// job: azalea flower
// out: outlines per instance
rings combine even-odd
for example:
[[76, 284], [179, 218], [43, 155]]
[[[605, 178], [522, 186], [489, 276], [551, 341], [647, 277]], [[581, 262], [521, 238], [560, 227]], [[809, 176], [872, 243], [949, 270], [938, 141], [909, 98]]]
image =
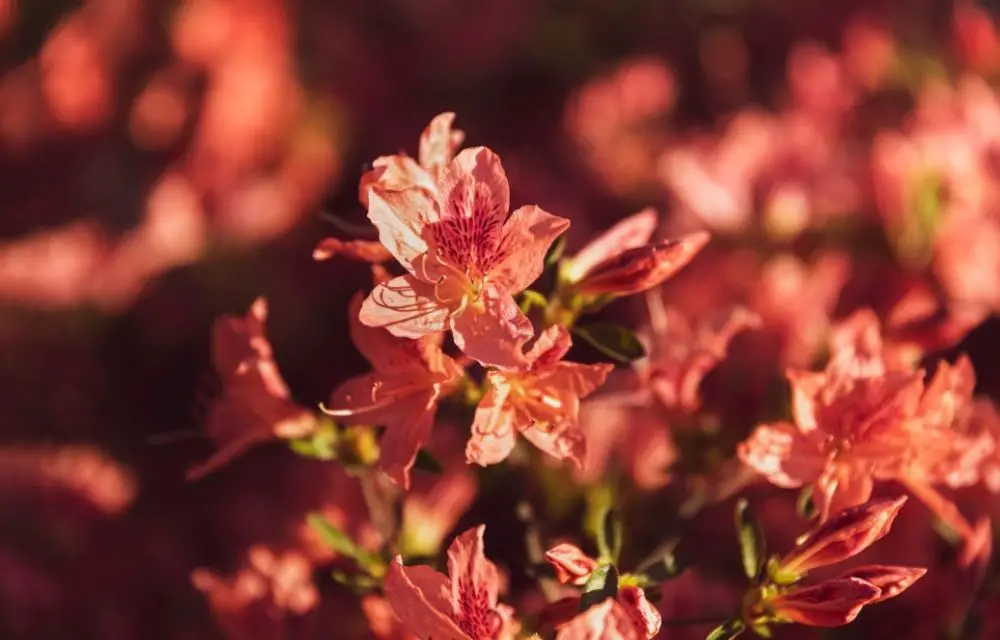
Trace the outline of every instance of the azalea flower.
[[441, 351], [440, 336], [429, 335], [415, 341], [396, 338], [384, 331], [363, 325], [358, 319], [363, 297], [360, 293], [352, 299], [349, 310], [350, 334], [355, 346], [373, 366], [373, 372], [347, 380], [336, 389], [325, 412], [351, 423], [379, 424], [388, 427], [380, 442], [379, 465], [389, 478], [403, 487], [409, 487], [409, 473], [421, 445], [430, 434], [439, 398], [448, 393], [464, 375], [463, 368]]
[[517, 433], [521, 433], [541, 450], [559, 460], [570, 459], [579, 467], [584, 463], [585, 439], [578, 423], [580, 401], [602, 384], [613, 366], [609, 364], [585, 365], [561, 361], [571, 346], [571, 339], [567, 331], [559, 325], [554, 325], [540, 335], [525, 356], [527, 364], [523, 369], [511, 371], [492, 370], [487, 375], [489, 388], [477, 408], [467, 449], [467, 460], [484, 466], [498, 463], [507, 457], [515, 445]]
[[223, 384], [223, 396], [214, 402], [209, 411], [206, 427], [209, 435], [221, 448], [208, 459], [187, 472], [188, 479], [197, 479], [231, 461], [255, 444], [276, 438], [293, 439], [307, 436], [317, 428], [317, 416], [294, 402], [274, 360], [271, 346], [266, 336], [267, 304], [265, 298], [257, 298], [245, 317], [224, 316], [213, 325], [212, 344], [212, 362]]
[[454, 540], [448, 551], [448, 576], [438, 573], [426, 566], [405, 566], [400, 555], [392, 560], [385, 584], [386, 597], [406, 630], [421, 640], [505, 640], [514, 638], [517, 628], [511, 607], [499, 603], [500, 576], [497, 567], [485, 557], [483, 541], [485, 526], [478, 526], [463, 533]]
[[361, 322], [372, 327], [384, 327], [398, 337], [415, 338], [450, 329], [459, 348], [484, 365], [513, 368], [523, 365], [522, 345], [534, 335], [531, 324], [512, 297], [526, 288], [542, 273], [544, 257], [551, 243], [569, 227], [569, 221], [547, 213], [535, 206], [520, 207], [509, 216], [509, 185], [498, 155], [484, 147], [463, 150], [442, 172], [433, 190], [419, 188], [388, 190], [377, 185], [370, 188], [368, 215], [380, 233], [380, 240], [409, 273], [377, 286], [361, 307]]
[[709, 234], [702, 232], [690, 234], [679, 239], [649, 243], [657, 224], [655, 210], [648, 208], [621, 221], [603, 233], [586, 246], [576, 255], [563, 262], [560, 273], [561, 285], [571, 293], [587, 296], [615, 297], [634, 294], [656, 287], [690, 262], [709, 240]]

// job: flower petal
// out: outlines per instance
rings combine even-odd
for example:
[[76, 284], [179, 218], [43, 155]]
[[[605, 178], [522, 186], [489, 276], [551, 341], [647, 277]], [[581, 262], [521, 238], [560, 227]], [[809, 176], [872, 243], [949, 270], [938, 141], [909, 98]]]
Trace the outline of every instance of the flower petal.
[[501, 260], [490, 270], [490, 278], [502, 289], [511, 293], [517, 293], [529, 287], [544, 271], [544, 258], [553, 241], [569, 228], [570, 223], [568, 219], [552, 215], [536, 206], [525, 206], [515, 210], [503, 226], [502, 243], [500, 248]]
[[624, 586], [618, 590], [617, 601], [632, 620], [640, 637], [647, 640], [655, 637], [660, 631], [662, 620], [660, 613], [647, 599], [643, 590], [635, 586]]
[[533, 328], [530, 321], [519, 309], [512, 296], [487, 289], [483, 294], [481, 306], [469, 305], [461, 312], [451, 317], [451, 327], [455, 344], [468, 356], [484, 365], [507, 369], [516, 369], [527, 365], [522, 345], [533, 336]]
[[615, 600], [609, 598], [579, 614], [558, 630], [555, 640], [647, 640], [638, 631], [633, 621], [621, 605]]
[[655, 210], [649, 207], [620, 221], [586, 245], [582, 250], [565, 263], [563, 274], [569, 282], [578, 282], [596, 265], [616, 256], [629, 249], [640, 247], [649, 243], [657, 224], [657, 216]]
[[444, 330], [448, 310], [437, 303], [427, 290], [428, 286], [409, 275], [403, 275], [378, 285], [362, 304], [359, 315], [360, 320], [365, 326], [385, 328], [395, 336], [406, 338], [417, 338]]
[[447, 112], [436, 115], [421, 134], [418, 156], [419, 162], [422, 167], [433, 173], [439, 171], [450, 163], [454, 156], [456, 151], [461, 145], [465, 138], [465, 132], [452, 128], [455, 118], [455, 113]]
[[430, 194], [436, 193], [436, 182], [434, 176], [411, 157], [401, 154], [379, 157], [372, 164], [372, 168], [363, 174], [359, 183], [359, 200], [367, 209], [371, 205], [369, 195], [371, 188], [375, 187], [382, 190], [401, 191], [413, 188], [423, 189]]
[[464, 640], [468, 638], [450, 617], [452, 613], [447, 595], [449, 587], [447, 578], [425, 567], [403, 567], [401, 557], [397, 556], [391, 562], [385, 584], [385, 594], [394, 611], [402, 622], [405, 629], [422, 640], [457, 639]]
[[399, 404], [395, 415], [386, 424], [387, 428], [380, 441], [379, 466], [392, 481], [405, 489], [409, 488], [410, 472], [420, 448], [429, 436], [433, 426], [437, 400], [436, 391], [414, 396]]
[[536, 423], [520, 430], [523, 436], [541, 451], [558, 460], [571, 460], [578, 469], [582, 469], [585, 461], [586, 453], [586, 440], [583, 432], [575, 423], [571, 425], [547, 425], [543, 427]]
[[424, 373], [429, 380], [432, 372], [441, 373], [452, 370], [452, 360], [441, 353], [440, 342], [434, 334], [415, 340], [411, 340], [397, 337], [384, 329], [363, 324], [360, 318], [365, 297], [359, 292], [352, 299], [349, 305], [349, 328], [351, 340], [360, 353], [372, 364], [376, 371], [397, 375], [406, 369]]
[[388, 190], [376, 186], [369, 189], [369, 200], [368, 217], [378, 230], [380, 241], [385, 247], [400, 263], [406, 269], [413, 272], [412, 262], [419, 256], [427, 252], [428, 247], [422, 236], [424, 227], [430, 222], [438, 219], [437, 205], [431, 193], [423, 189], [413, 188], [402, 190]]
[[816, 480], [825, 468], [827, 460], [823, 451], [813, 440], [802, 434], [793, 426], [787, 423], [758, 426], [747, 440], [740, 444], [737, 451], [742, 462], [767, 478], [771, 483], [784, 488], [797, 488]]
[[478, 405], [471, 429], [471, 436], [466, 449], [467, 462], [486, 466], [499, 463], [506, 459], [516, 444], [517, 429], [514, 423], [514, 411], [505, 404], [510, 390], [506, 384], [492, 384]]
[[485, 557], [483, 537], [486, 527], [481, 525], [466, 531], [455, 538], [448, 550], [448, 570], [451, 583], [451, 600], [455, 618], [459, 626], [474, 638], [492, 638], [503, 625], [503, 617], [497, 612], [500, 578], [497, 567]]
[[572, 340], [568, 331], [562, 325], [556, 324], [546, 329], [536, 340], [526, 354], [527, 361], [533, 366], [545, 366], [556, 362], [562, 359], [572, 346]]

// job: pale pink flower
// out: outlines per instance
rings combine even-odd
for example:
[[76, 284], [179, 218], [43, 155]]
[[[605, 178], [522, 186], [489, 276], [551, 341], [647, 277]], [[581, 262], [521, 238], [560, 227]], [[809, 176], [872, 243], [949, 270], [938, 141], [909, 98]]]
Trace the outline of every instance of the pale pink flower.
[[649, 243], [656, 225], [656, 212], [648, 208], [619, 222], [592, 241], [577, 254], [564, 262], [560, 274], [561, 284], [575, 293], [587, 296], [621, 296], [634, 294], [656, 287], [690, 262], [709, 240], [709, 234], [702, 232], [690, 234], [679, 239]]
[[578, 422], [580, 401], [601, 385], [613, 367], [609, 364], [585, 365], [561, 361], [571, 346], [571, 338], [563, 327], [554, 325], [540, 335], [525, 356], [528, 365], [521, 370], [508, 371], [492, 370], [487, 375], [489, 388], [478, 406], [472, 428], [472, 436], [467, 447], [468, 460], [484, 466], [500, 462], [508, 456], [515, 445], [517, 434], [521, 433], [539, 449], [558, 460], [569, 459], [581, 467], [585, 450], [585, 439]]
[[570, 221], [547, 213], [534, 206], [519, 208], [508, 217], [510, 201], [508, 181], [497, 154], [484, 147], [463, 150], [442, 172], [435, 191], [413, 188], [401, 191], [371, 187], [368, 216], [379, 230], [380, 240], [409, 273], [377, 286], [362, 306], [360, 316], [364, 325], [385, 328], [396, 336], [414, 338], [450, 329], [460, 350], [485, 365], [513, 368], [523, 364], [522, 346], [534, 333], [530, 322], [514, 302], [513, 295], [525, 289], [542, 273], [544, 256], [553, 240], [567, 229]]
[[513, 638], [517, 628], [511, 607], [499, 603], [500, 576], [497, 567], [485, 557], [483, 544], [484, 526], [479, 526], [463, 533], [454, 540], [448, 551], [448, 576], [438, 573], [429, 567], [420, 565], [404, 566], [400, 556], [393, 558], [385, 584], [386, 597], [406, 630], [421, 640], [505, 640]]
[[447, 111], [434, 117], [421, 134], [417, 159], [402, 153], [378, 158], [372, 163], [372, 168], [362, 176], [359, 186], [359, 199], [365, 207], [369, 207], [369, 189], [374, 186], [392, 190], [403, 190], [414, 187], [435, 191], [438, 179], [444, 169], [452, 159], [466, 137], [463, 131], [452, 128], [456, 114]]
[[313, 432], [317, 425], [316, 414], [304, 409], [291, 400], [289, 391], [277, 367], [270, 344], [265, 333], [267, 306], [265, 299], [257, 298], [245, 317], [226, 316], [218, 319], [212, 329], [212, 362], [223, 386], [223, 395], [213, 403], [209, 411], [206, 428], [210, 437], [220, 449], [207, 460], [190, 469], [187, 474], [188, 479], [197, 479], [231, 461], [255, 444], [276, 438], [291, 439], [303, 437]]
[[350, 333], [352, 341], [373, 367], [374, 371], [348, 380], [336, 389], [325, 412], [351, 423], [386, 425], [387, 429], [380, 442], [379, 466], [395, 483], [409, 487], [409, 473], [419, 449], [431, 432], [438, 402], [464, 375], [464, 370], [441, 350], [440, 335], [427, 335], [418, 340], [406, 340], [394, 337], [384, 330], [365, 326], [358, 318], [363, 299], [360, 293], [352, 299], [349, 310]]

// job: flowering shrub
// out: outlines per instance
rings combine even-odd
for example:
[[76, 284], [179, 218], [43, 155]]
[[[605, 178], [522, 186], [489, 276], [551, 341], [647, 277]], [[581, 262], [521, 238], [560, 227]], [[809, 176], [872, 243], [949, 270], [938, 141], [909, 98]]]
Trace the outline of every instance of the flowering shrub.
[[88, 638], [476, 640], [613, 640], [849, 637], [984, 640], [1000, 637], [1000, 574], [992, 554], [1000, 503], [1000, 378], [995, 356], [1000, 306], [1000, 32], [991, 13], [971, 3], [676, 2], [543, 2], [539, 0], [237, 0], [0, 2], [5, 72], [0, 78], [0, 208], [0, 377], [7, 439], [0, 443], [0, 638]]

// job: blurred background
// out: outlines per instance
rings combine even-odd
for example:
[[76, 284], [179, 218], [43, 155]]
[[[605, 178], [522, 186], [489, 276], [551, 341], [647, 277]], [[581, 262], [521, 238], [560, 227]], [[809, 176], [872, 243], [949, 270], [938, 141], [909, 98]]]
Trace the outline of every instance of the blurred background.
[[[210, 327], [220, 314], [243, 314], [257, 296], [267, 296], [275, 358], [295, 400], [309, 408], [326, 399], [337, 382], [366, 368], [346, 336], [346, 303], [369, 279], [368, 266], [347, 260], [314, 262], [311, 250], [323, 236], [345, 234], [331, 219], [366, 224], [356, 187], [364, 166], [380, 155], [415, 151], [420, 131], [437, 112], [454, 111], [468, 144], [494, 147], [509, 174], [515, 204], [533, 203], [572, 220], [570, 247], [644, 205], [656, 206], [670, 234], [708, 227], [718, 239], [675, 294], [693, 313], [724, 297], [781, 315], [784, 308], [819, 309], [820, 320], [866, 304], [885, 315], [911, 296], [930, 301], [920, 340], [936, 349], [971, 352], [984, 393], [998, 391], [998, 328], [989, 318], [1000, 302], [1000, 111], [992, 82], [1000, 78], [1000, 40], [989, 8], [959, 1], [681, 0], [0, 0], [0, 636], [7, 638], [222, 638], [205, 596], [190, 578], [198, 566], [231, 572], [254, 544], [279, 544], [332, 489], [321, 463], [294, 458], [282, 444], [259, 448], [199, 482], [185, 482], [184, 471], [214, 450], [203, 434], [206, 408], [219, 392], [210, 361]], [[809, 335], [798, 335], [765, 366], [810, 362]], [[851, 274], [816, 266], [818, 243], [853, 257]], [[790, 290], [759, 292], [767, 267], [792, 270]], [[739, 262], [748, 247], [786, 252], [792, 263]], [[319, 624], [324, 633], [283, 628], [288, 637], [344, 637]]]

